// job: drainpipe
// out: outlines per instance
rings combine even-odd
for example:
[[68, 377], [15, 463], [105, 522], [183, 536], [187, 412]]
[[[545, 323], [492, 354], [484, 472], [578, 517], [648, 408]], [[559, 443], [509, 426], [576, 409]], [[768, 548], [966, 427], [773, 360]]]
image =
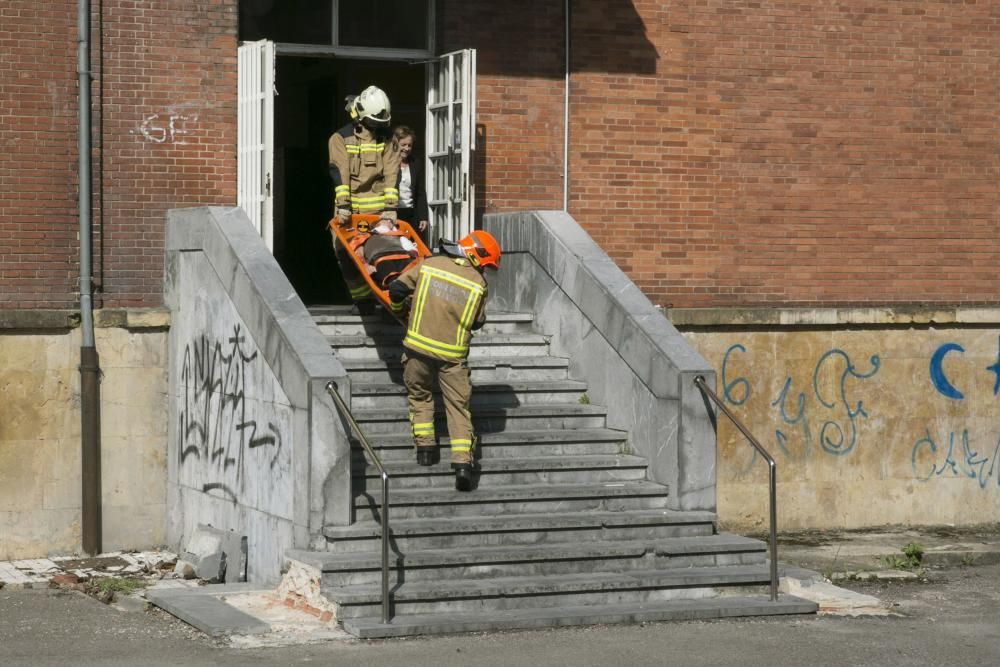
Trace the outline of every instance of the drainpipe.
[[564, 31], [564, 42], [565, 46], [564, 61], [564, 119], [563, 164], [564, 175], [563, 192], [563, 210], [568, 213], [569, 187], [569, 131], [570, 109], [570, 56], [571, 52], [570, 48], [571, 42], [570, 34], [571, 24], [571, 0], [564, 0], [564, 18], [565, 22]]
[[90, 159], [91, 149], [90, 87], [91, 83], [90, 60], [90, 0], [78, 0], [78, 92], [79, 112], [78, 147], [80, 274], [79, 284], [80, 294], [81, 345], [80, 356], [81, 392], [81, 477], [82, 485], [81, 526], [83, 551], [92, 556], [100, 553], [102, 546], [101, 497], [100, 381], [100, 365], [95, 343], [92, 298], [91, 189]]

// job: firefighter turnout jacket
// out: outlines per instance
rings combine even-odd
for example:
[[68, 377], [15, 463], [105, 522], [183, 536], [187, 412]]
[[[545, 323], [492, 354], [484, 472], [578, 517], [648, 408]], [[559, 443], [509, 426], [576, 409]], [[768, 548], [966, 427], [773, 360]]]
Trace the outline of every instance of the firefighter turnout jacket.
[[395, 315], [404, 315], [410, 296], [410, 309], [403, 346], [415, 353], [443, 361], [461, 361], [468, 357], [471, 331], [482, 327], [486, 320], [485, 308], [487, 285], [480, 272], [468, 259], [446, 255], [436, 255], [425, 259], [407, 270], [389, 286], [390, 307]]
[[386, 210], [396, 210], [398, 203], [397, 179], [400, 167], [400, 156], [397, 143], [391, 134], [375, 133], [359, 123], [351, 123], [341, 128], [331, 136], [328, 142], [330, 173], [334, 183], [335, 207], [350, 207], [354, 213], [376, 214]]
[[[350, 208], [353, 213], [378, 214], [388, 210], [395, 211], [398, 203], [398, 191], [396, 185], [400, 162], [400, 157], [397, 143], [391, 134], [373, 132], [360, 123], [349, 123], [333, 134], [328, 141], [329, 169], [334, 186], [334, 208]], [[373, 296], [370, 288], [350, 257], [351, 250], [341, 247], [334, 233], [333, 244], [343, 278], [354, 302], [368, 301]]]

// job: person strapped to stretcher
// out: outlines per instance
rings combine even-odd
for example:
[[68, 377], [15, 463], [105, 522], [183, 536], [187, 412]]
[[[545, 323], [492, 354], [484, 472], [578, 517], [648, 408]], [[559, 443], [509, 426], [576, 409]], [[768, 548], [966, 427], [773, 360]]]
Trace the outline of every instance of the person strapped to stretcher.
[[381, 289], [386, 289], [391, 282], [417, 260], [419, 256], [417, 246], [390, 220], [383, 219], [369, 228], [367, 223], [358, 223], [358, 234], [351, 239], [350, 248], [363, 262], [374, 283]]

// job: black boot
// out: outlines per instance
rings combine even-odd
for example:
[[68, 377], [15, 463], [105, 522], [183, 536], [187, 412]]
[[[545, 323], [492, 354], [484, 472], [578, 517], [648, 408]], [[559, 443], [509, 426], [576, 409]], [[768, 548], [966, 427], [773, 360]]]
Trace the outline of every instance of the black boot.
[[466, 492], [471, 491], [473, 487], [473, 468], [471, 464], [451, 464], [455, 471], [455, 487], [457, 491]]
[[436, 455], [437, 453], [436, 448], [430, 447], [417, 447], [416, 460], [418, 465], [423, 466], [433, 466], [436, 462]]
[[355, 303], [351, 310], [351, 315], [357, 315], [366, 316], [374, 314], [376, 311], [376, 305], [374, 301], [368, 300], [360, 301]]

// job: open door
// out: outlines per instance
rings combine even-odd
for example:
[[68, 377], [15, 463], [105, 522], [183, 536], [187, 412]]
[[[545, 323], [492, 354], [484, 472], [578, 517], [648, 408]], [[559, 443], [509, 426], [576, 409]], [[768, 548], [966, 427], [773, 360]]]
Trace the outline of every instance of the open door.
[[475, 147], [475, 103], [476, 53], [473, 48], [442, 55], [429, 63], [427, 72], [426, 161], [425, 171], [430, 231], [429, 239], [434, 243], [440, 237], [456, 240], [472, 231], [475, 202], [474, 185], [471, 172]]
[[269, 250], [274, 251], [273, 209], [274, 114], [275, 49], [273, 42], [266, 40], [242, 43], [238, 49], [238, 194], [237, 205], [243, 208], [261, 236]]

